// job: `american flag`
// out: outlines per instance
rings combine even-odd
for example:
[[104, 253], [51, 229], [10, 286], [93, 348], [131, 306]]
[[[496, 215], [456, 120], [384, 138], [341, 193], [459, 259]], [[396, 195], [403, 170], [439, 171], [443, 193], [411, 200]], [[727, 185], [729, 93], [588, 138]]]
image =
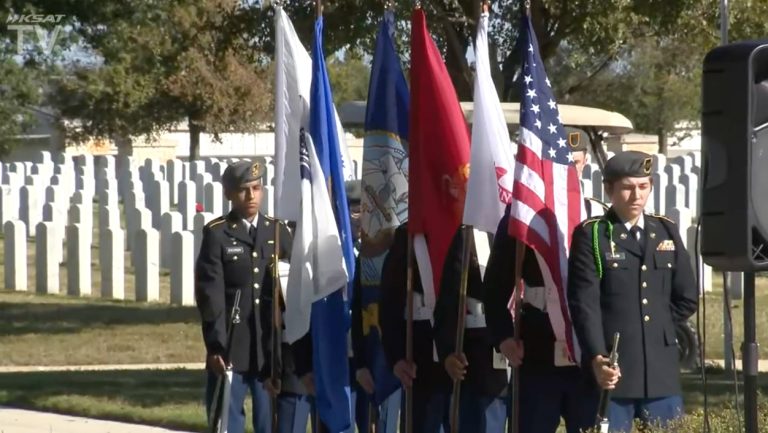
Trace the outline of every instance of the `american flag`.
[[550, 82], [546, 74], [530, 19], [526, 14], [522, 23], [521, 34], [524, 50], [521, 90], [519, 143], [516, 159], [509, 228], [509, 234], [534, 249], [544, 278], [547, 302], [547, 308], [557, 340], [566, 342], [571, 360], [577, 360], [579, 350], [573, 332], [567, 305], [566, 291], [568, 260], [571, 235], [576, 226], [586, 217], [578, 176], [557, 105], [554, 99]]

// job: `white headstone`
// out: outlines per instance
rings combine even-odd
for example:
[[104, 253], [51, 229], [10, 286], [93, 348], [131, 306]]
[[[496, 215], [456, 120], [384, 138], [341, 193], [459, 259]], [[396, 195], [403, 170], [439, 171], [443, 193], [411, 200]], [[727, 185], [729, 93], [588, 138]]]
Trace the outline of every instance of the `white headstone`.
[[99, 252], [100, 258], [101, 284], [101, 295], [104, 298], [119, 299], [125, 299], [124, 286], [124, 275], [125, 271], [124, 256], [124, 231], [118, 227], [107, 227], [101, 235], [101, 243]]
[[5, 286], [7, 290], [23, 291], [27, 291], [27, 231], [24, 223], [19, 220], [11, 220], [4, 223], [4, 250], [5, 254], [4, 261]]
[[195, 196], [196, 202], [201, 203], [205, 203], [205, 184], [212, 183], [212, 179], [210, 174], [206, 173], [201, 173], [196, 176], [195, 180], [195, 184], [197, 188], [196, 194]]
[[35, 258], [36, 270], [36, 292], [42, 294], [58, 294], [60, 286], [59, 258], [61, 247], [61, 241], [57, 231], [56, 224], [52, 222], [39, 222], [36, 227], [36, 254]]
[[677, 183], [673, 184], [668, 184], [665, 192], [666, 196], [666, 200], [665, 209], [667, 213], [672, 209], [685, 207], [686, 197], [686, 190], [684, 185]]
[[172, 234], [172, 247], [176, 254], [173, 253], [170, 279], [171, 281], [171, 303], [175, 305], [195, 305], [194, 290], [194, 262], [193, 247], [194, 239], [192, 233], [185, 231], [178, 231]]
[[0, 223], [5, 224], [7, 221], [19, 219], [19, 203], [18, 190], [6, 185], [2, 185], [0, 188]]
[[[147, 229], [152, 228], [151, 213], [148, 209], [142, 208], [137, 209], [132, 209], [126, 218], [126, 225], [128, 229], [127, 235], [129, 250], [135, 253], [135, 241], [139, 231], [143, 229]], [[136, 256], [132, 255], [132, 260], [134, 260]]]
[[193, 220], [196, 210], [195, 206], [196, 204], [196, 186], [194, 182], [188, 181], [185, 180], [179, 183], [178, 207], [177, 207], [182, 216], [183, 230], [190, 230], [193, 226]]
[[162, 215], [168, 212], [170, 199], [169, 198], [168, 183], [162, 180], [156, 180], [152, 182], [149, 196], [147, 197], [148, 207], [152, 214], [152, 227], [159, 230], [161, 223]]
[[91, 249], [89, 241], [92, 235], [89, 228], [76, 223], [72, 223], [66, 227], [67, 267], [67, 294], [74, 296], [89, 296], [92, 291], [91, 286], [92, 282], [91, 273]]
[[652, 155], [654, 173], [663, 173], [665, 168], [667, 164], [667, 160], [666, 155], [657, 153]]
[[196, 160], [189, 163], [189, 180], [195, 180], [198, 175], [205, 173], [205, 161]]
[[667, 175], [668, 184], [677, 184], [679, 180], [681, 173], [681, 169], [680, 165], [673, 163], [669, 163], [664, 167], [664, 171]]
[[224, 198], [221, 183], [210, 183], [205, 185], [205, 198], [204, 202], [205, 210], [214, 214], [219, 215], [223, 214], [222, 206]]
[[20, 218], [28, 229], [28, 235], [33, 238], [34, 234], [34, 229], [41, 218], [41, 206], [39, 206], [38, 197], [38, 193], [36, 187], [28, 185], [23, 185], [20, 190]]
[[175, 159], [171, 159], [166, 162], [166, 175], [169, 185], [169, 190], [170, 204], [175, 206], [178, 202], [178, 185], [181, 180], [183, 180], [183, 164], [181, 160]]
[[698, 215], [698, 176], [692, 172], [682, 173], [680, 178], [680, 182], [685, 188], [685, 205], [692, 211], [693, 215]]
[[167, 212], [162, 215], [162, 219], [160, 231], [160, 257], [161, 259], [160, 266], [167, 269], [171, 267], [173, 262], [172, 257], [179, 253], [173, 246], [172, 241], [172, 234], [182, 230], [182, 217], [180, 213], [176, 212]]
[[652, 192], [655, 205], [656, 214], [665, 215], [667, 200], [666, 196], [667, 188], [667, 176], [662, 173], [656, 172], [651, 175], [653, 185]]
[[119, 208], [115, 206], [107, 206], [99, 205], [99, 233], [102, 234], [108, 229], [116, 229], [120, 228]]
[[159, 235], [158, 231], [152, 228], [146, 228], [138, 231], [136, 235], [136, 242], [134, 254], [135, 282], [136, 300], [144, 302], [159, 301]]
[[202, 212], [195, 215], [194, 220], [193, 239], [194, 237], [194, 259], [197, 260], [197, 259], [202, 241], [203, 228], [208, 222], [217, 217], [213, 214], [208, 212]]

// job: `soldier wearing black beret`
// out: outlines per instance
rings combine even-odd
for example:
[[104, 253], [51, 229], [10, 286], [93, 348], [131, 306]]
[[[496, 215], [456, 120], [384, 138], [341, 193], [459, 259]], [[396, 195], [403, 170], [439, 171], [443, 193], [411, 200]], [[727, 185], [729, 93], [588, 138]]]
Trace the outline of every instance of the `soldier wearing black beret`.
[[[647, 424], [665, 423], [683, 414], [676, 337], [676, 324], [687, 320], [698, 308], [698, 295], [689, 255], [682, 242], [678, 228], [666, 217], [643, 213], [652, 188], [653, 157], [642, 152], [628, 151], [616, 155], [607, 162], [603, 172], [605, 192], [613, 204], [604, 217], [586, 220], [574, 231], [569, 258], [568, 300], [574, 327], [582, 350], [584, 367], [592, 372], [599, 388], [613, 390], [608, 416], [611, 432], [630, 432], [634, 417]], [[619, 368], [609, 368], [607, 361], [615, 331], [620, 333], [619, 354]]]
[[[195, 270], [195, 293], [197, 306], [201, 315], [203, 337], [207, 354], [206, 369], [208, 373], [207, 398], [207, 411], [209, 411], [217, 378], [230, 366], [233, 372], [228, 421], [228, 432], [238, 433], [245, 430], [244, 400], [249, 388], [253, 399], [253, 425], [255, 433], [271, 433], [270, 402], [268, 392], [275, 394], [279, 391], [279, 384], [262, 384], [270, 375], [271, 332], [272, 326], [271, 309], [275, 244], [275, 226], [279, 222], [261, 213], [264, 167], [260, 162], [240, 161], [228, 166], [221, 179], [225, 195], [231, 201], [232, 211], [208, 223], [203, 230], [203, 238]], [[233, 325], [231, 347], [227, 348], [227, 330], [237, 290], [241, 292], [239, 307], [240, 323]], [[280, 258], [285, 259], [290, 256], [291, 235], [285, 226], [280, 223]], [[282, 371], [289, 369], [290, 360], [283, 359], [283, 366], [276, 366]], [[283, 390], [292, 386], [283, 379]]]

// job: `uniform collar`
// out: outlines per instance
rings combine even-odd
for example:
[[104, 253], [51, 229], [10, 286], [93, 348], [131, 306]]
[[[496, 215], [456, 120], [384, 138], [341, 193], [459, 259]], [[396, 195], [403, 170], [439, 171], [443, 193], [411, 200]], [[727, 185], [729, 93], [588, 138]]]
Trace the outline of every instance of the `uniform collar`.
[[642, 230], [646, 229], [645, 228], [645, 222], [644, 213], [641, 213], [638, 219], [634, 225], [631, 223], [622, 221], [627, 231], [631, 230], [633, 226], [639, 227]]
[[257, 213], [254, 217], [252, 221], [248, 221], [247, 219], [243, 218], [241, 218], [241, 220], [245, 226], [246, 228], [250, 229], [250, 226], [253, 226], [254, 228], [258, 228], [258, 226], [259, 214]]

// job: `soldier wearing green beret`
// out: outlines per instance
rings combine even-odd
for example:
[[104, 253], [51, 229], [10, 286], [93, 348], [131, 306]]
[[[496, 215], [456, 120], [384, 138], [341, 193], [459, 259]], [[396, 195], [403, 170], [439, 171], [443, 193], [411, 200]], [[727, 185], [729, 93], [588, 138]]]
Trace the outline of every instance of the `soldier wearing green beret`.
[[[264, 167], [260, 162], [239, 161], [228, 166], [222, 176], [221, 181], [225, 195], [231, 201], [232, 211], [208, 223], [203, 230], [203, 238], [195, 270], [195, 293], [197, 306], [201, 315], [203, 337], [207, 354], [206, 367], [208, 378], [206, 404], [209, 413], [217, 379], [230, 366], [233, 373], [229, 411], [227, 415], [229, 432], [237, 433], [245, 430], [244, 399], [250, 390], [253, 402], [253, 425], [255, 433], [272, 433], [269, 392], [274, 395], [280, 391], [280, 385], [269, 382], [272, 324], [271, 307], [273, 282], [272, 271], [275, 249], [275, 226], [279, 222], [261, 213]], [[280, 260], [290, 257], [291, 235], [284, 225], [280, 223]], [[239, 311], [240, 323], [235, 324], [232, 330], [231, 343], [228, 348], [227, 329], [238, 289], [240, 293]], [[291, 360], [284, 357], [282, 366], [277, 370], [287, 371]], [[291, 389], [292, 384], [283, 379], [282, 390]]]
[[[698, 294], [689, 255], [682, 242], [678, 228], [666, 217], [644, 213], [644, 209], [652, 189], [653, 157], [642, 152], [628, 151], [616, 155], [606, 163], [603, 173], [605, 190], [613, 205], [603, 217], [586, 220], [574, 231], [569, 258], [568, 300], [574, 327], [582, 350], [584, 368], [592, 372], [599, 388], [613, 390], [608, 411], [611, 432], [630, 432], [634, 417], [647, 424], [666, 423], [682, 414], [682, 406], [675, 324], [687, 320], [698, 308]], [[607, 359], [615, 332], [620, 333], [619, 368], [608, 366]]]

